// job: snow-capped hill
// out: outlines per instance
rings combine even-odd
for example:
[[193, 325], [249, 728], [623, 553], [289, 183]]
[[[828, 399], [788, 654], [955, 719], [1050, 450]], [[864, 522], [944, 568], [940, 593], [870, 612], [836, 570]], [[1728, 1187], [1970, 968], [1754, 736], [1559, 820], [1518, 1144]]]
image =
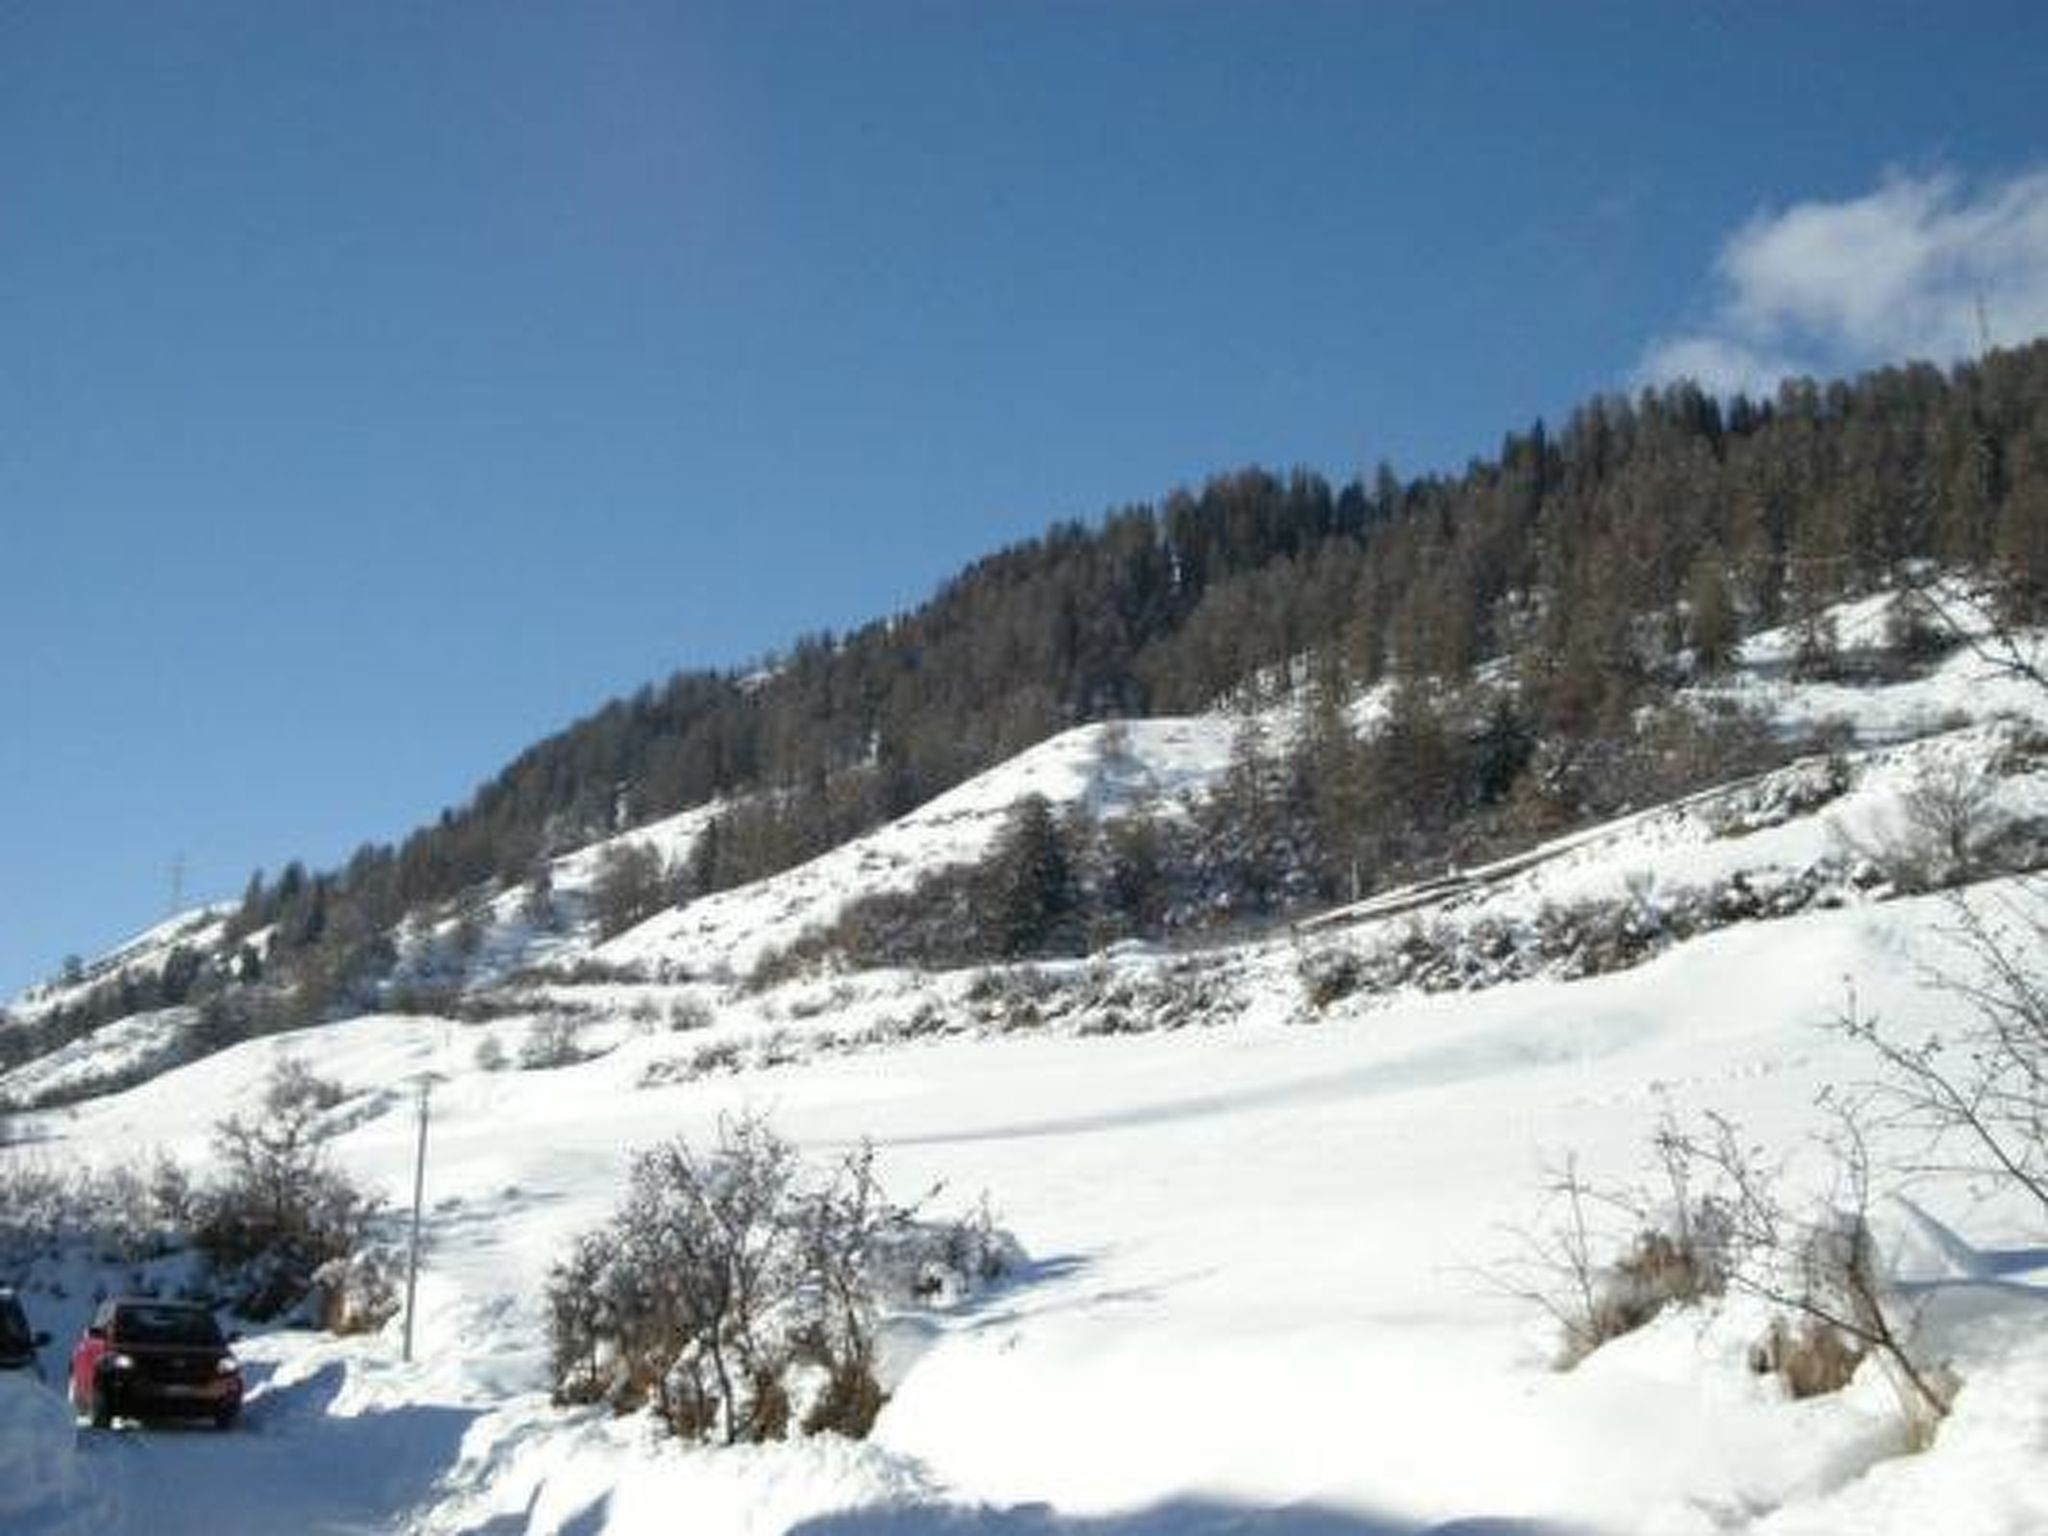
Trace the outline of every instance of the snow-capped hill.
[[1956, 583], [1932, 588], [1942, 616], [1933, 622], [1947, 651], [1928, 668], [1902, 676], [1857, 676], [1857, 658], [1884, 657], [1904, 595], [1892, 591], [1841, 603], [1828, 610], [1823, 627], [1833, 635], [1845, 663], [1843, 679], [1799, 678], [1794, 665], [1802, 641], [1796, 628], [1788, 626], [1757, 633], [1742, 644], [1739, 665], [1730, 678], [1694, 689], [1697, 696], [1764, 715], [1788, 733], [1836, 723], [1864, 742], [1900, 741], [1936, 732], [1963, 721], [2002, 717], [2048, 722], [2048, 692], [2023, 672], [2048, 670], [2048, 633], [1995, 631], [1980, 599]]
[[743, 973], [768, 950], [803, 932], [826, 925], [854, 898], [886, 891], [909, 891], [935, 870], [976, 861], [986, 854], [1014, 806], [1036, 794], [1058, 808], [1077, 805], [1101, 819], [1146, 806], [1166, 812], [1212, 785], [1227, 767], [1235, 726], [1226, 718], [1210, 716], [1096, 724], [1072, 729], [967, 782], [888, 825], [784, 873], [665, 912], [598, 948], [597, 959], [622, 968], [653, 974], [725, 975]]
[[138, 934], [97, 959], [49, 981], [30, 987], [5, 1008], [7, 1016], [29, 1023], [77, 1002], [95, 989], [131, 976], [157, 978], [176, 951], [210, 952], [219, 946], [227, 921], [235, 909], [232, 903], [215, 903], [180, 912]]
[[671, 865], [685, 862], [706, 827], [715, 818], [722, 807], [715, 803], [697, 807], [633, 828], [558, 857], [550, 863], [550, 878], [555, 895], [587, 900], [608, 857], [623, 849], [647, 849]]
[[0, 1099], [14, 1103], [44, 1105], [74, 1101], [117, 1089], [173, 1068], [190, 1056], [189, 1033], [195, 1011], [187, 1006], [129, 1014], [0, 1074]]
[[1982, 782], [1979, 835], [2048, 827], [2048, 763], [2031, 750], [2025, 727], [1995, 719], [1888, 746], [1810, 758], [1565, 835], [1510, 858], [1383, 892], [1303, 921], [1302, 931], [1317, 932], [1430, 908], [1456, 908], [1475, 913], [1534, 909], [1543, 905], [1644, 898], [1646, 893], [1704, 889], [1739, 879], [1758, 882], [1830, 867], [1873, 888], [1886, 879], [1884, 870], [1865, 868], [1880, 853], [1912, 835], [1905, 806], [1920, 786], [1936, 780]]
[[[1721, 1113], [1810, 1175], [1815, 1098], [1871, 1074], [1870, 1056], [1829, 1020], [1853, 977], [1859, 1004], [1918, 1032], [1969, 1021], [1970, 998], [1925, 984], [1958, 901], [2011, 912], [2048, 846], [2048, 713], [2030, 692], [1986, 685], [1982, 661], [1960, 651], [1900, 682], [1802, 682], [1767, 647], [1706, 697], [1742, 693], [1782, 724], [1844, 713], [1834, 747], [1288, 927], [985, 969], [816, 971], [764, 986], [735, 984], [764, 950], [829, 922], [851, 901], [983, 856], [1027, 795], [1107, 819], [1143, 807], [1169, 817], [1227, 775], [1241, 725], [1228, 715], [1070, 730], [860, 840], [763, 882], [701, 899], [597, 945], [592, 909], [609, 856], [636, 843], [681, 862], [715, 811], [706, 807], [564, 855], [549, 870], [550, 922], [515, 888], [476, 897], [473, 948], [454, 944], [455, 915], [410, 924], [413, 960], [464, 954], [446, 1010], [364, 1014], [182, 1060], [172, 1013], [114, 1022], [0, 1083], [26, 1099], [155, 1067], [156, 1075], [17, 1122], [53, 1162], [72, 1167], [150, 1147], [204, 1159], [220, 1116], [246, 1108], [282, 1054], [339, 1086], [329, 1125], [336, 1163], [402, 1208], [420, 1143], [411, 1084], [433, 1081], [418, 1358], [400, 1361], [398, 1326], [355, 1340], [261, 1333], [240, 1350], [260, 1368], [247, 1435], [145, 1459], [87, 1440], [123, 1531], [194, 1535], [262, 1471], [281, 1527], [643, 1534], [691, 1519], [734, 1534], [1469, 1529], [2026, 1536], [2048, 1527], [2040, 1406], [2048, 1379], [2048, 1283], [2036, 1209], [1935, 1177], [1913, 1186], [1925, 1212], [1878, 1209], [1875, 1229], [1964, 1390], [1929, 1454], [1901, 1458], [1897, 1411], [1874, 1364], [1833, 1395], [1796, 1401], [1749, 1362], [1769, 1319], [1755, 1306], [1668, 1313], [1558, 1375], [1548, 1323], [1482, 1272], [1540, 1207], [1545, 1167], [1562, 1158], [1617, 1186], [1642, 1177], [1661, 1116]], [[698, 1145], [740, 1109], [764, 1109], [808, 1157], [872, 1143], [891, 1195], [986, 1196], [1034, 1258], [994, 1300], [905, 1319], [873, 1438], [685, 1451], [638, 1418], [550, 1403], [545, 1288], [566, 1244], [613, 1205], [633, 1149], [682, 1133]], [[1968, 811], [1947, 895], [1913, 894], [1930, 789]], [[48, 1265], [33, 1274], [39, 1327], [107, 1281]], [[2038, 975], [2048, 931], [2021, 930], [2020, 961]], [[535, 957], [562, 962], [556, 981], [511, 981]]]
[[589, 957], [598, 940], [594, 915], [594, 894], [607, 861], [624, 851], [648, 851], [668, 869], [685, 866], [696, 843], [724, 807], [714, 802], [639, 826], [560, 855], [549, 863], [544, 893], [522, 886], [496, 892], [472, 913], [448, 916], [409, 931], [401, 944], [397, 978], [403, 985], [439, 981], [470, 988], [490, 986], [518, 972], [535, 966], [570, 966]]

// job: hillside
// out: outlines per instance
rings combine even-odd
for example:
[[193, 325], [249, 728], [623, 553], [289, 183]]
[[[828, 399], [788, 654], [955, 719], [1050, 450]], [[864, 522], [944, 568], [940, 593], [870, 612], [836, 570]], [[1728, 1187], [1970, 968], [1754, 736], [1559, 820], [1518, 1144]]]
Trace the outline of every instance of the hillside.
[[[1455, 479], [1342, 487], [1249, 473], [991, 558], [914, 613], [723, 678], [682, 677], [539, 745], [432, 829], [323, 873], [293, 865], [30, 990], [0, 1018], [0, 1264], [60, 1341], [112, 1290], [191, 1289], [247, 1312], [248, 1425], [224, 1438], [64, 1431], [30, 1383], [0, 1380], [0, 1421], [24, 1448], [0, 1522], [26, 1536], [210, 1529], [252, 1491], [281, 1528], [641, 1536], [675, 1521], [738, 1534], [1203, 1533], [2033, 1533], [2048, 1520], [2035, 1468], [2047, 1448], [2037, 1090], [2018, 1087], [2018, 1163], [1989, 1161], [1966, 1112], [1900, 1104], [1899, 1072], [2010, 1057], [2008, 1022], [2036, 1068], [2048, 790], [2037, 472], [2048, 345], [1941, 374], [1917, 368], [1724, 408], [1686, 389], [1595, 405]], [[641, 1231], [597, 1237], [642, 1149], [680, 1134], [698, 1148], [764, 1126], [815, 1167], [867, 1167], [896, 1249], [862, 1249], [858, 1377], [761, 1376], [784, 1417], [762, 1445], [686, 1444], [667, 1395], [700, 1344], [634, 1367], [617, 1338], [567, 1348], [566, 1295], [603, 1329], [632, 1314]], [[388, 1310], [348, 1337], [301, 1330], [310, 1262], [217, 1191], [269, 1136], [384, 1200], [313, 1297], [394, 1296], [422, 1102], [432, 1107], [417, 1359]], [[792, 1434], [823, 1401], [871, 1434]], [[1831, 1296], [1815, 1343], [1786, 1330]]]
[[[1239, 471], [997, 553], [967, 568], [918, 607], [724, 673], [681, 673], [532, 746], [459, 806], [394, 846], [365, 845], [339, 869], [258, 871], [216, 939], [175, 943], [160, 966], [62, 980], [0, 1032], [11, 1061], [143, 1010], [199, 1009], [201, 1046], [396, 1005], [435, 991], [470, 963], [420, 965], [419, 933], [440, 926], [469, 943], [515, 900], [543, 927], [589, 914], [613, 932], [664, 906], [700, 905], [844, 847], [1067, 730], [1118, 721], [1321, 707], [1295, 760], [1253, 767], [1191, 837], [1147, 830], [1139, 848], [1082, 850], [1106, 870], [1074, 918], [997, 933], [910, 931], [901, 913], [868, 912], [871, 962], [1071, 954], [1122, 937], [1155, 940], [1195, 923], [1287, 919], [1449, 863], [1469, 863], [1730, 777], [1761, 748], [1735, 714], [1649, 717], [1686, 684], [1726, 672], [1746, 634], [1782, 632], [1781, 664], [1807, 680], [1859, 685], [1872, 649], [1836, 633], [1826, 614], [1948, 568], [1994, 591], [2008, 622], [2040, 621], [2048, 569], [2048, 343], [2035, 342], [1944, 371], [1916, 364], [1838, 383], [1788, 382], [1773, 399], [1719, 401], [1687, 385], [1586, 403], [1554, 431], [1538, 422], [1459, 474], [1403, 480], [1388, 470], [1335, 485], [1309, 472]], [[1942, 645], [1943, 620], [1908, 603], [1887, 614], [1890, 665], [1917, 665]], [[579, 854], [637, 828], [648, 848], [630, 891]], [[1370, 741], [1330, 711], [1377, 690], [1393, 724]]]
[[[413, 1081], [435, 1073], [419, 1360], [397, 1361], [397, 1323], [353, 1341], [264, 1329], [243, 1346], [257, 1381], [246, 1435], [91, 1435], [3, 1510], [22, 1532], [209, 1530], [252, 1497], [292, 1529], [638, 1533], [674, 1523], [737, 1533], [1401, 1533], [1427, 1531], [2001, 1533], [2041, 1528], [2048, 1289], [2038, 1211], [1961, 1179], [1923, 1177], [1872, 1208], [1889, 1275], [1918, 1290], [1924, 1341], [1965, 1384], [1931, 1451], [1904, 1457], [1897, 1406], [1874, 1364], [1840, 1393], [1796, 1402], [1747, 1365], [1768, 1311], [1750, 1297], [1668, 1315], [1557, 1374], [1555, 1328], [1510, 1282], [1560, 1160], [1617, 1185], [1650, 1176], [1650, 1136], [1670, 1115], [1731, 1114], [1801, 1182], [1826, 1183], [1815, 1096], [1871, 1075], [1865, 1049], [1828, 1024], [1845, 1005], [1922, 1030], [1968, 1022], [1967, 998], [1927, 986], [1928, 966], [1955, 965], [1953, 896], [1913, 894], [1915, 787], [1958, 775], [1979, 786], [1966, 900], [1990, 916], [2038, 898], [2004, 869], [2039, 863], [2048, 831], [2048, 701], [1961, 648], [1880, 682], [1800, 681], [1783, 666], [1794, 635], [1760, 632], [1693, 703], [1740, 696], [1796, 744], [1825, 716], [1829, 749], [1328, 910], [1295, 928], [1190, 931], [1177, 942], [939, 972], [827, 963], [780, 981], [751, 977], [762, 949], [984, 856], [1028, 797], [1110, 818], [1148, 804], [1187, 809], [1229, 777], [1242, 720], [1212, 715], [1065, 732], [888, 825], [794, 869], [605, 935], [592, 912], [605, 844], [560, 857], [546, 926], [504, 892], [455, 945], [451, 919], [406, 930], [399, 971], [421, 980], [465, 956], [447, 1012], [372, 1014], [241, 1043], [80, 1103], [19, 1118], [34, 1158], [118, 1164], [148, 1147], [205, 1163], [215, 1124], [286, 1054], [342, 1088], [330, 1117], [335, 1158], [397, 1204], [410, 1190]], [[755, 1110], [816, 1156], [871, 1141], [887, 1186], [961, 1212], [985, 1197], [1030, 1257], [988, 1296], [892, 1312], [883, 1333], [890, 1399], [871, 1438], [693, 1450], [657, 1435], [648, 1418], [549, 1405], [542, 1291], [570, 1236], [603, 1218], [631, 1150], [680, 1131], [702, 1139], [735, 1111]], [[6, 1077], [7, 1091], [177, 1058], [178, 1015], [129, 1018]], [[112, 1273], [61, 1247], [21, 1270], [40, 1324], [64, 1333]], [[684, 857], [709, 820], [693, 814], [623, 834]], [[167, 953], [178, 927], [123, 948], [123, 967]], [[1884, 607], [1874, 600], [1829, 615], [1852, 640]], [[1283, 739], [1302, 713], [1275, 705], [1268, 734]]]

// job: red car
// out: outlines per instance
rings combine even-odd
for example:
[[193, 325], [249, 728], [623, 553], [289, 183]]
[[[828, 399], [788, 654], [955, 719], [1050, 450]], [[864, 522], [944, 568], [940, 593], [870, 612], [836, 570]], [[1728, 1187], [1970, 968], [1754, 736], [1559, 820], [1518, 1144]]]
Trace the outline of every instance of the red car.
[[223, 1337], [210, 1309], [198, 1304], [145, 1298], [114, 1298], [101, 1303], [71, 1356], [70, 1397], [75, 1411], [88, 1415], [94, 1427], [107, 1427], [116, 1416], [136, 1418], [210, 1418], [223, 1430], [235, 1423], [242, 1405], [244, 1384], [240, 1366], [230, 1351], [232, 1336]]

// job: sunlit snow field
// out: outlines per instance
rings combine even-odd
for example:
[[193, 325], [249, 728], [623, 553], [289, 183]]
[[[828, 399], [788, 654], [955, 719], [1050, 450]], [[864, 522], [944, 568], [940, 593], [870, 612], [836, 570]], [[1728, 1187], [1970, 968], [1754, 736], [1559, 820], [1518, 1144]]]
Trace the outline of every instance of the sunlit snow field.
[[[349, 1342], [281, 1332], [245, 1342], [255, 1392], [240, 1432], [67, 1432], [17, 1383], [0, 1402], [15, 1493], [0, 1495], [0, 1527], [21, 1532], [394, 1531], [861, 1536], [964, 1532], [1240, 1532], [1364, 1536], [1425, 1531], [2001, 1533], [2048, 1532], [2048, 1240], [2037, 1211], [1961, 1180], [1923, 1182], [1875, 1212], [1898, 1273], [1927, 1285], [1927, 1342], [1966, 1382], [1932, 1452], [1907, 1457], [1894, 1396], [1874, 1368], [1839, 1395], [1795, 1403], [1745, 1362], [1766, 1321], [1754, 1304], [1671, 1313], [1561, 1374], [1554, 1327], [1508, 1283], [1550, 1174], [1568, 1158], [1595, 1181], [1647, 1180], [1659, 1121], [1722, 1112], [1810, 1180], [1821, 1091], [1868, 1077], [1870, 1060], [1829, 1024], [1845, 1007], [1929, 1028], [1961, 1017], [1962, 1001], [1927, 982], [1956, 914], [1943, 898], [1870, 899], [1700, 936], [1617, 975], [1307, 1003], [1300, 961], [1323, 936], [1272, 934], [1214, 959], [1223, 1004], [1191, 1028], [1097, 1037], [1073, 1028], [915, 1040], [661, 1082], [686, 1039], [629, 1011], [626, 986], [583, 1063], [543, 1070], [482, 1070], [478, 1042], [512, 1027], [383, 1015], [243, 1045], [113, 1096], [31, 1118], [35, 1157], [113, 1160], [155, 1147], [201, 1160], [213, 1121], [249, 1099], [279, 1054], [292, 1054], [349, 1091], [336, 1161], [399, 1206], [410, 1197], [417, 1082], [433, 1075], [418, 1360], [399, 1361], [399, 1330]], [[700, 1139], [745, 1109], [820, 1157], [872, 1140], [888, 1190], [946, 1212], [988, 1201], [1030, 1260], [988, 1295], [888, 1325], [889, 1402], [871, 1439], [700, 1451], [663, 1438], [647, 1419], [549, 1406], [541, 1287], [567, 1239], [609, 1213], [632, 1149], [677, 1133]], [[862, 848], [628, 933], [608, 951], [700, 979], [878, 877], [976, 851], [1001, 809], [1032, 786], [1067, 799], [1102, 793], [1100, 742], [1082, 735], [989, 777]], [[1825, 812], [1722, 839], [1654, 813], [1472, 890], [1471, 905], [1501, 917], [1587, 893], [1661, 890], [1819, 857], [1843, 818], [1879, 819], [1914, 770], [1911, 755], [1864, 762], [1855, 791]], [[803, 1035], [959, 997], [956, 981], [894, 973], [763, 998], [691, 980], [726, 1031]], [[2004, 738], [1955, 716], [1985, 702], [1962, 659], [1919, 686], [1914, 753], [1988, 753]], [[1227, 724], [1132, 732], [1125, 747], [1178, 787], [1222, 764]], [[81, 1292], [36, 1321], [58, 1333], [53, 1368], [89, 1302]], [[2037, 772], [2004, 786], [2013, 814], [2041, 813]], [[1130, 951], [1095, 965], [1159, 973], [1174, 957]], [[1894, 733], [1908, 703], [1883, 693], [1873, 744]], [[1986, 913], [2019, 893], [2008, 881], [1973, 892]]]

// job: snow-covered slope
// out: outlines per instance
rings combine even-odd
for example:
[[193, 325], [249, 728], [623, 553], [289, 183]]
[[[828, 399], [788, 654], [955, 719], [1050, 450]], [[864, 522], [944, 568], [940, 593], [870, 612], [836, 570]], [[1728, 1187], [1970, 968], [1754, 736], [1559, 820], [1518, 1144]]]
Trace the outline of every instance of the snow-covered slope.
[[664, 913], [600, 948], [598, 957], [614, 963], [656, 973], [732, 975], [746, 971], [766, 950], [831, 921], [849, 901], [860, 895], [907, 890], [933, 870], [976, 860], [986, 853], [1012, 807], [1027, 795], [1040, 795], [1055, 806], [1082, 805], [1099, 818], [1147, 805], [1170, 813], [1186, 795], [1208, 789], [1227, 765], [1235, 727], [1228, 719], [1213, 716], [1093, 725], [1070, 730], [977, 777], [874, 833], [852, 841], [792, 871]]
[[233, 906], [214, 904], [178, 913], [142, 932], [99, 959], [79, 966], [76, 971], [28, 989], [7, 1006], [7, 1013], [18, 1022], [33, 1022], [54, 1011], [79, 1001], [96, 988], [132, 975], [158, 975], [175, 951], [181, 948], [203, 952], [216, 946]]
[[[1927, 1179], [1876, 1212], [1889, 1259], [1925, 1300], [1926, 1343], [1965, 1384], [1931, 1451], [1907, 1457], [1893, 1396], [1872, 1367], [1841, 1394], [1795, 1402], [1747, 1363], [1766, 1321], [1752, 1305], [1668, 1314], [1561, 1375], [1550, 1322], [1501, 1283], [1561, 1159], [1603, 1183], [1649, 1177], [1651, 1133], [1667, 1115], [1729, 1114], [1801, 1184], [1822, 1183], [1816, 1097], [1869, 1076], [1868, 1054], [1831, 1024], [1852, 980], [1859, 1010], [1921, 1030], [1968, 1017], [1967, 999], [1927, 984], [1928, 966], [1955, 962], [1949, 898], [1905, 895], [1858, 851], [1891, 835], [1907, 790], [1947, 764], [1994, 773], [1996, 812], [2018, 823], [2048, 819], [2037, 697], [1982, 687], [1980, 664], [1961, 654], [1914, 682], [1825, 695], [1778, 675], [1766, 644], [1742, 683], [1785, 720], [1848, 710], [1843, 751], [1349, 909], [1301, 930], [1185, 954], [1129, 946], [1091, 960], [975, 975], [827, 974], [752, 993], [726, 979], [854, 897], [981, 853], [1018, 797], [1163, 807], [1224, 771], [1235, 726], [1219, 717], [1070, 732], [872, 836], [774, 880], [666, 914], [596, 950], [613, 979], [516, 993], [527, 1013], [481, 1021], [380, 1015], [245, 1044], [68, 1109], [23, 1117], [34, 1155], [55, 1166], [166, 1150], [194, 1160], [285, 1053], [345, 1086], [334, 1151], [345, 1170], [400, 1203], [410, 1195], [416, 1082], [434, 1079], [418, 1360], [400, 1362], [398, 1327], [354, 1341], [265, 1333], [245, 1345], [255, 1390], [245, 1431], [229, 1436], [115, 1432], [40, 1453], [45, 1494], [0, 1511], [22, 1535], [302, 1530], [633, 1536], [682, 1529], [747, 1536], [1166, 1536], [1401, 1536], [1422, 1532], [2039, 1536], [2048, 1514], [2048, 1238], [2038, 1208], [1952, 1180]], [[701, 1138], [745, 1108], [822, 1157], [871, 1140], [887, 1187], [964, 1210], [985, 1196], [1032, 1256], [996, 1293], [890, 1324], [890, 1399], [871, 1439], [693, 1451], [657, 1435], [647, 1421], [549, 1405], [541, 1295], [549, 1264], [614, 1205], [632, 1149], [678, 1133]], [[1503, 961], [1562, 911], [1609, 905], [1647, 934], [1625, 968]], [[591, 952], [577, 930], [519, 938], [508, 892], [495, 974], [545, 941], [561, 959]], [[489, 1065], [565, 1018], [577, 1044], [544, 1070]], [[139, 1024], [39, 1068], [79, 1072], [154, 1038]], [[74, 1328], [91, 1285], [70, 1271], [37, 1324]], [[1419, 945], [1472, 963], [1462, 972], [1372, 968]], [[2010, 877], [1971, 889], [1983, 913], [2037, 899]], [[1676, 920], [1732, 888], [1763, 896], [1708, 925]], [[598, 853], [556, 867], [557, 892], [587, 891]], [[1322, 966], [1352, 956], [1374, 984], [1324, 987]], [[639, 832], [680, 854], [701, 821]]]
[[[1727, 1110], [1774, 1146], [1797, 1147], [1818, 1087], [1861, 1070], [1853, 1045], [1823, 1029], [1850, 974], [1866, 1008], [1931, 1023], [1956, 1003], [1924, 990], [1917, 964], [1941, 903], [1928, 897], [1727, 929], [1623, 974], [1305, 1012], [1295, 1005], [1231, 1029], [1080, 1040], [1048, 1034], [965, 1040], [652, 1087], [642, 1085], [667, 1038], [636, 1035], [602, 1058], [550, 1072], [477, 1073], [463, 1025], [380, 1017], [240, 1047], [41, 1126], [62, 1154], [159, 1142], [188, 1153], [284, 1050], [360, 1094], [362, 1119], [337, 1145], [348, 1169], [402, 1199], [413, 1145], [406, 1080], [436, 1070], [422, 1360], [400, 1366], [394, 1336], [345, 1344], [274, 1335], [251, 1346], [263, 1376], [245, 1442], [95, 1439], [86, 1447], [128, 1512], [102, 1530], [212, 1531], [256, 1479], [271, 1512], [335, 1527], [344, 1508], [370, 1529], [654, 1532], [678, 1516], [719, 1531], [1198, 1530], [1410, 1531], [1477, 1516], [1550, 1520], [1560, 1529], [1649, 1532], [1808, 1530], [2025, 1532], [2048, 1517], [2039, 1404], [2048, 1373], [2048, 1256], [2022, 1210], [1967, 1205], [1969, 1241], [2000, 1253], [2001, 1323], [1948, 1339], [1969, 1404], [1932, 1454], [1895, 1463], [1896, 1417], [1879, 1380], [1830, 1400], [1791, 1404], [1741, 1365], [1754, 1328], [1672, 1319], [1559, 1377], [1544, 1329], [1485, 1277], [1532, 1214], [1541, 1168], [1569, 1151], [1602, 1178], [1640, 1175], [1649, 1131], [1666, 1108]], [[820, 1154], [871, 1136], [893, 1189], [943, 1184], [963, 1204], [986, 1192], [1033, 1253], [1032, 1267], [996, 1297], [921, 1325], [874, 1440], [702, 1453], [545, 1401], [538, 1291], [550, 1258], [613, 1203], [628, 1149], [678, 1131], [702, 1135], [740, 1106], [764, 1108], [785, 1132]], [[1232, 1525], [1250, 1511], [1314, 1510], [1317, 1523]], [[1952, 1255], [1925, 1253], [1927, 1278], [1954, 1272]], [[192, 1500], [157, 1498], [163, 1475]]]

